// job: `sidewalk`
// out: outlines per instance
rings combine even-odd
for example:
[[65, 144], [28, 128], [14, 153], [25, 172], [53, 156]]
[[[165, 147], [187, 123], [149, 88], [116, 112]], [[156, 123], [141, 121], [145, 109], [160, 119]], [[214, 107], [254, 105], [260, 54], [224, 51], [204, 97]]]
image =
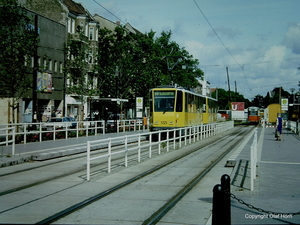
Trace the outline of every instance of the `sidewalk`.
[[[293, 134], [289, 131], [284, 129], [282, 141], [275, 141], [274, 128], [258, 128], [258, 153], [257, 174], [254, 191], [250, 191], [250, 147], [253, 140], [253, 136], [247, 143], [236, 159], [236, 164], [231, 175], [231, 192], [239, 199], [245, 202], [245, 205], [235, 199], [231, 198], [231, 224], [300, 224], [300, 182], [299, 178], [300, 170], [300, 141], [299, 136]], [[299, 214], [294, 216], [293, 212]]]
[[[86, 152], [87, 145], [87, 141], [103, 139], [135, 134], [139, 133], [148, 132], [147, 130], [136, 131], [115, 133], [110, 133], [93, 136], [74, 138], [63, 139], [52, 141], [34, 142], [23, 144], [17, 144], [15, 147], [15, 156], [8, 157], [4, 157], [0, 158], [0, 168], [3, 167], [18, 164], [29, 161], [34, 160], [44, 160], [75, 154]], [[1, 146], [0, 155], [11, 153], [11, 146]]]

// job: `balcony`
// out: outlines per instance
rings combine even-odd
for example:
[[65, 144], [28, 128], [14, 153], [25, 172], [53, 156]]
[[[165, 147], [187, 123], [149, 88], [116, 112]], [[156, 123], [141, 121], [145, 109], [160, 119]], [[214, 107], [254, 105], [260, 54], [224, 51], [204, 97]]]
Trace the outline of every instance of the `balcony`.
[[81, 35], [78, 33], [68, 33], [68, 38], [71, 40], [81, 40], [86, 43], [90, 42], [89, 41], [87, 36]]

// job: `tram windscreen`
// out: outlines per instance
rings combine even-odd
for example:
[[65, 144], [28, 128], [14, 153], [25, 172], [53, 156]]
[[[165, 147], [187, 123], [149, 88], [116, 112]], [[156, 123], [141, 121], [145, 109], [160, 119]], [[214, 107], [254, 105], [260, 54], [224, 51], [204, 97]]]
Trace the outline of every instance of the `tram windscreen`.
[[257, 116], [258, 114], [256, 109], [250, 109], [249, 111], [249, 115], [252, 116]]
[[175, 91], [154, 91], [154, 111], [157, 112], [173, 112], [174, 110], [175, 95]]

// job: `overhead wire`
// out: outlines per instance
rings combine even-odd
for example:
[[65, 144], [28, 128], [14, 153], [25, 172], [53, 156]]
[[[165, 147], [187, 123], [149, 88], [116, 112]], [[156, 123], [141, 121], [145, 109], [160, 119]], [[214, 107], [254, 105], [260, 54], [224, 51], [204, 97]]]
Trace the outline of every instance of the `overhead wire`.
[[93, 1], [105, 10], [120, 21], [124, 24], [126, 24], [124, 21], [117, 16], [102, 5], [98, 2], [95, 0], [93, 0]]
[[233, 55], [226, 46], [218, 34], [205, 15], [198, 4], [197, 4], [196, 0], [193, 0], [199, 10], [215, 34], [216, 36], [219, 40], [223, 46], [229, 54], [239, 66], [242, 70], [244, 77], [246, 81], [247, 85], [251, 91], [252, 91], [252, 90], [249, 85], [244, 71], [244, 65], [242, 65], [237, 61]]
[[253, 87], [253, 89], [256, 88], [270, 87], [274, 86], [272, 87], [281, 86], [287, 84], [295, 84], [298, 82], [296, 81], [289, 81], [291, 82], [279, 83], [275, 84], [263, 85], [255, 87]]

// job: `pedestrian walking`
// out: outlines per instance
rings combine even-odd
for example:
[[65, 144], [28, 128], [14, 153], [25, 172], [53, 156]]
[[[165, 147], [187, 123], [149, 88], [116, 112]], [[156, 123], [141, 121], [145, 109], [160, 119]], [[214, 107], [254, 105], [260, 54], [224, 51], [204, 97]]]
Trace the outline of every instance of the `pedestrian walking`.
[[281, 140], [282, 132], [282, 119], [280, 114], [279, 114], [276, 121], [276, 127], [275, 136], [276, 140]]

